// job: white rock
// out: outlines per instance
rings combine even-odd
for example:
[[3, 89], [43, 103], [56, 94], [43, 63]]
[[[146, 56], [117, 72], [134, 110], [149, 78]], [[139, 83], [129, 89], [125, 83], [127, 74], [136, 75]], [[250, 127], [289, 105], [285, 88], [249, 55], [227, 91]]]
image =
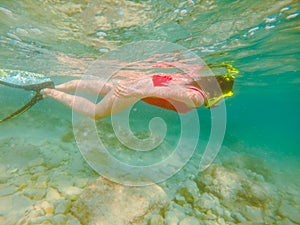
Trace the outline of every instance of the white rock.
[[33, 182], [34, 183], [31, 179], [32, 179], [32, 175], [28, 174], [21, 174], [23, 175], [15, 176], [10, 178], [10, 183], [15, 185], [20, 190], [24, 189], [24, 188], [33, 186]]
[[73, 185], [73, 179], [70, 175], [66, 174], [53, 174], [49, 182], [51, 187], [55, 188], [56, 189], [61, 193], [64, 193], [64, 190], [69, 187], [72, 187]]
[[65, 215], [61, 214], [56, 214], [58, 215], [54, 215], [53, 219], [52, 217], [51, 220], [53, 223], [53, 224], [58, 225], [65, 225], [67, 218]]
[[50, 187], [51, 188], [48, 188], [46, 196], [46, 200], [50, 201], [53, 200], [60, 199], [62, 198], [59, 192], [55, 189]]
[[12, 168], [8, 170], [7, 173], [7, 174], [12, 175], [18, 172], [18, 168]]
[[183, 204], [184, 212], [186, 215], [192, 215], [194, 211], [193, 207], [191, 207], [193, 206], [189, 204], [185, 204], [184, 206]]
[[[216, 196], [220, 199], [222, 199], [222, 205], [225, 205], [229, 207], [237, 208], [237, 209], [246, 205], [257, 207], [261, 207], [272, 202], [274, 203], [278, 201], [278, 196], [275, 187], [265, 182], [260, 182], [256, 180], [251, 179], [245, 175], [242, 170], [236, 171], [231, 170], [219, 165], [213, 164], [205, 171], [197, 176], [196, 180], [198, 185], [200, 189], [208, 193], [211, 193]], [[240, 205], [236, 204], [239, 203]]]
[[28, 224], [32, 225], [35, 224], [33, 225], [41, 224], [47, 220], [48, 220], [48, 217], [47, 216], [43, 216], [41, 217], [35, 217], [31, 218], [28, 220]]
[[7, 196], [7, 195], [11, 195], [17, 191], [17, 189], [13, 186], [12, 186], [5, 184], [0, 184], [0, 197]]
[[67, 198], [71, 200], [76, 200], [80, 194], [81, 194], [83, 190], [77, 187], [71, 186], [69, 187], [67, 187], [63, 190], [64, 194], [66, 197]]
[[[203, 224], [204, 225], [219, 225], [217, 222], [209, 220], [203, 220], [205, 221], [200, 221], [202, 222], [201, 225]], [[244, 224], [243, 223], [243, 225], [244, 225]]]
[[224, 209], [224, 218], [229, 221], [233, 221], [232, 214], [228, 209]]
[[81, 225], [81, 224], [78, 219], [77, 219], [71, 215], [69, 213], [67, 216], [67, 222], [66, 220], [65, 225]]
[[197, 218], [193, 217], [187, 217], [185, 218], [181, 221], [180, 221], [179, 225], [200, 225], [200, 222]]
[[28, 163], [28, 167], [35, 167], [40, 165], [44, 163], [44, 159], [40, 157], [32, 160]]
[[236, 212], [234, 212], [233, 214], [232, 212], [232, 217], [239, 222], [244, 223], [248, 222], [247, 221], [240, 213]]
[[282, 205], [280, 207], [279, 212], [282, 216], [286, 217], [293, 222], [297, 224], [300, 224], [300, 206], [298, 205], [293, 205], [289, 202], [288, 201], [284, 201]]
[[187, 180], [183, 185], [183, 186], [178, 189], [177, 194], [178, 194], [183, 197], [184, 197], [185, 201], [190, 204], [194, 204], [194, 202], [198, 201], [200, 195], [199, 190], [196, 183], [195, 182], [191, 180]]
[[39, 206], [41, 205], [32, 205], [26, 212], [23, 216], [18, 222], [17, 225], [30, 224], [44, 224], [45, 221], [48, 220], [48, 215], [45, 215], [45, 214], [44, 210]]
[[60, 200], [54, 203], [55, 208], [54, 213], [55, 214], [65, 214], [70, 210], [71, 206], [71, 202], [68, 200]]
[[175, 212], [173, 211], [169, 211], [165, 213], [165, 221], [166, 225], [177, 225], [179, 221], [178, 217], [177, 217]]
[[51, 203], [47, 201], [43, 201], [40, 206], [41, 206], [41, 207], [45, 212], [47, 214], [53, 214], [54, 210], [54, 205]]
[[182, 204], [183, 206], [186, 202], [185, 198], [181, 195], [180, 194], [176, 194], [174, 200], [177, 204], [182, 206]]
[[107, 180], [101, 177], [99, 177], [96, 181], [83, 191], [79, 198], [73, 205], [71, 210], [75, 216], [79, 219], [82, 224], [89, 225], [94, 224], [109, 225], [114, 224], [123, 225], [128, 224], [132, 221], [138, 221], [143, 220], [147, 214], [149, 215], [153, 210], [157, 210], [168, 207], [169, 202], [168, 198], [163, 190], [159, 186], [155, 185], [140, 187], [136, 187], [124, 186]]
[[264, 222], [263, 213], [262, 209], [261, 208], [246, 206], [241, 210], [242, 215], [250, 221], [255, 222], [262, 223]]
[[199, 201], [196, 202], [196, 206], [201, 209], [209, 210], [213, 210], [217, 207], [220, 207], [220, 203], [218, 198], [213, 195], [208, 193], [205, 193], [200, 196]]
[[171, 205], [173, 206], [173, 209], [172, 210], [175, 214], [178, 219], [181, 220], [185, 218], [185, 210], [182, 206], [175, 204]]
[[202, 220], [206, 219], [206, 213], [201, 212], [197, 210], [194, 211], [194, 216], [201, 219], [201, 220], [204, 219]]
[[285, 219], [276, 223], [278, 225], [294, 225], [296, 224], [290, 221], [290, 220], [285, 218]]
[[88, 178], [75, 178], [74, 183], [76, 184], [74, 185], [80, 188], [83, 188], [87, 186], [88, 182]]
[[150, 223], [148, 224], [153, 225], [164, 225], [164, 220], [161, 215], [153, 215], [150, 220]]
[[46, 194], [46, 190], [41, 188], [27, 188], [29, 189], [24, 189], [22, 192], [23, 195], [31, 199], [36, 200], [42, 200], [45, 196]]
[[17, 224], [18, 220], [23, 217], [23, 216], [27, 210], [29, 210], [32, 204], [32, 203], [28, 198], [14, 194], [16, 195], [12, 195], [1, 197], [0, 198], [0, 215], [6, 216], [1, 219], [1, 220], [5, 222], [1, 222], [1, 224]]
[[[226, 225], [236, 225], [236, 223], [235, 222], [227, 222], [227, 224]], [[245, 224], [245, 225], [249, 225], [249, 224]], [[243, 224], [244, 225], [244, 224]]]
[[217, 221], [219, 224], [220, 225], [226, 225], [226, 223], [224, 219], [222, 218], [218, 218]]
[[213, 214], [211, 210], [208, 210], [206, 214], [206, 219], [211, 220], [216, 220], [217, 218], [218, 217], [214, 214]]
[[49, 178], [49, 176], [47, 175], [41, 175], [37, 177], [36, 184], [37, 182], [40, 187], [42, 187], [40, 186], [47, 187], [48, 182]]

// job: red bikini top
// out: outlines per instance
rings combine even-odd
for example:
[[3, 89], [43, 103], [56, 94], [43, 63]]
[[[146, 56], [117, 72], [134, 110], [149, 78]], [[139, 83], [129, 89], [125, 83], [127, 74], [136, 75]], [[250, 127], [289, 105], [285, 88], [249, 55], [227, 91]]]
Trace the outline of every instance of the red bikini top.
[[[180, 113], [186, 113], [192, 110], [192, 108], [188, 107], [185, 103], [169, 98], [168, 98], [146, 97], [148, 98], [141, 99], [145, 102], [152, 105], [169, 110], [171, 110]], [[170, 81], [173, 80], [173, 77], [169, 75], [165, 75], [155, 74], [152, 77], [152, 81], [154, 86], [167, 86]], [[205, 100], [205, 96], [202, 90], [201, 90], [196, 87], [188, 87], [188, 88], [199, 92]]]

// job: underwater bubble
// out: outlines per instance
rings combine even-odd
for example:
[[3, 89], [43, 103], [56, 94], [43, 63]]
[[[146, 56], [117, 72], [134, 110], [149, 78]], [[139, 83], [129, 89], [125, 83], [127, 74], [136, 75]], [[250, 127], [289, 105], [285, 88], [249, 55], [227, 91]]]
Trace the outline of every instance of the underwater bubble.
[[21, 42], [22, 40], [16, 35], [10, 32], [7, 32], [7, 36], [12, 39], [14, 39]]
[[12, 11], [10, 11], [10, 10], [5, 8], [1, 6], [0, 9], [0, 11], [6, 14], [7, 15], [12, 17], [13, 15]]
[[257, 26], [255, 27], [254, 27], [249, 30], [248, 29], [248, 33], [250, 36], [254, 35], [257, 30], [259, 30], [259, 27]]
[[286, 17], [287, 20], [292, 19], [296, 17], [300, 14], [300, 12], [296, 12], [296, 13], [291, 14]]
[[124, 11], [122, 9], [118, 9], [117, 12], [118, 15], [124, 15]]
[[23, 36], [28, 36], [29, 34], [29, 32], [25, 29], [17, 27], [16, 29], [15, 29], [17, 33]]
[[291, 6], [286, 6], [279, 11], [282, 12], [289, 10], [290, 8], [291, 10]]
[[99, 39], [102, 39], [106, 37], [107, 35], [104, 31], [100, 30], [96, 32], [96, 36], [97, 35]]
[[180, 12], [181, 17], [182, 16], [186, 15], [188, 11], [186, 10], [188, 9], [182, 9]]
[[265, 18], [265, 22], [267, 23], [271, 23], [277, 21], [278, 17], [277, 19], [277, 16], [273, 16], [275, 17], [269, 17]]
[[102, 47], [104, 48], [99, 48], [98, 50], [103, 53], [107, 53], [111, 50], [107, 48]]
[[268, 30], [276, 27], [276, 25], [266, 25], [265, 29], [267, 29]]

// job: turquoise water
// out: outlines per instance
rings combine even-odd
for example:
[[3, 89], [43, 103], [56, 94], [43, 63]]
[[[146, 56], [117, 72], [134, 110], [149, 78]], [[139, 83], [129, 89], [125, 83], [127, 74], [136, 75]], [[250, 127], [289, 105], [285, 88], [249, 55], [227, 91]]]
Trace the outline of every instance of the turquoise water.
[[[45, 74], [57, 83], [82, 75], [93, 61], [102, 55], [115, 49], [120, 46], [137, 41], [152, 40], [164, 41], [183, 46], [199, 56], [207, 63], [230, 62], [240, 71], [235, 80], [234, 96], [226, 100], [227, 122], [225, 135], [222, 148], [216, 162], [235, 171], [248, 170], [255, 164], [261, 165], [260, 169], [272, 174], [271, 184], [278, 188], [278, 194], [283, 202], [287, 199], [295, 199], [288, 203], [298, 210], [300, 205], [299, 196], [300, 181], [299, 176], [300, 142], [299, 135], [300, 119], [299, 115], [300, 109], [299, 63], [300, 57], [299, 28], [300, 6], [298, 1], [277, 1], [273, 0], [259, 1], [148, 1], [45, 1], [33, 0], [11, 1], [1, 0], [0, 5], [0, 68], [15, 69]], [[76, 162], [82, 160], [72, 136], [72, 111], [51, 99], [46, 99], [21, 116], [0, 125], [0, 150], [2, 158], [0, 170], [3, 178], [16, 167], [21, 171], [20, 161], [14, 159], [21, 149], [13, 146], [34, 146], [48, 149], [69, 148], [68, 156], [73, 159], [77, 155]], [[141, 131], [144, 127], [148, 128], [148, 120], [144, 120], [142, 116], [161, 115], [173, 130], [168, 137], [171, 146], [180, 132], [174, 121], [179, 120], [175, 114], [152, 108], [142, 103], [138, 103], [137, 110], [132, 114], [131, 122], [137, 131]], [[1, 117], [10, 112], [31, 97], [27, 92], [4, 87], [0, 87]], [[201, 122], [201, 133], [200, 142], [208, 139], [210, 126], [210, 112], [204, 108], [197, 111]], [[16, 182], [11, 178], [0, 179], [2, 190], [7, 190], [5, 184]], [[284, 221], [285, 216], [290, 220], [284, 224], [297, 224], [298, 220], [280, 213], [279, 217]], [[83, 162], [85, 171], [90, 174], [90, 182], [98, 176]], [[7, 222], [7, 212], [0, 206], [0, 221]], [[274, 218], [265, 216], [264, 224], [278, 224]], [[66, 166], [71, 171], [77, 164]], [[194, 169], [188, 170], [190, 174], [197, 174]], [[1, 199], [10, 194], [4, 194], [0, 191]], [[23, 153], [30, 161], [34, 158]], [[13, 214], [18, 220], [22, 215]], [[81, 177], [79, 170], [74, 173]], [[245, 156], [241, 163], [237, 160]], [[14, 153], [8, 155], [12, 148]], [[68, 164], [72, 162], [65, 159]], [[27, 154], [33, 154], [32, 150]]]

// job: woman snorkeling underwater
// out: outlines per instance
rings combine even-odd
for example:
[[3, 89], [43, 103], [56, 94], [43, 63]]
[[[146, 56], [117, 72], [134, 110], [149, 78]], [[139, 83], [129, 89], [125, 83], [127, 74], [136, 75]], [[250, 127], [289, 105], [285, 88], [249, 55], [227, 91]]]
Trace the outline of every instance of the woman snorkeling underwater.
[[[94, 119], [101, 119], [121, 111], [129, 107], [139, 100], [141, 100], [149, 104], [180, 113], [186, 113], [193, 109], [204, 105], [208, 108], [216, 106], [218, 102], [228, 96], [232, 96], [233, 90], [234, 76], [229, 74], [222, 76], [205, 76], [201, 77], [196, 80], [183, 73], [176, 73], [174, 74], [155, 74], [137, 79], [122, 81], [115, 84], [108, 82], [104, 82], [100, 80], [75, 80], [56, 86], [55, 89], [47, 88], [41, 90], [42, 97], [50, 97], [60, 102], [79, 113]], [[71, 95], [65, 92], [76, 92], [74, 91], [100, 95], [105, 97], [98, 103], [94, 103], [83, 97]]]
[[[118, 76], [122, 78], [116, 82], [114, 78], [110, 83], [99, 79], [87, 80], [73, 80], [69, 82], [61, 84], [55, 87], [53, 82], [48, 78], [41, 74], [37, 74], [24, 71], [14, 70], [0, 70], [0, 84], [14, 88], [23, 89], [27, 91], [34, 91], [35, 94], [30, 101], [14, 112], [2, 119], [0, 119], [0, 123], [17, 116], [29, 109], [37, 102], [46, 97], [50, 97], [57, 100], [76, 111], [89, 117], [95, 119], [100, 119], [119, 112], [129, 107], [139, 100], [155, 106], [181, 113], [186, 113], [195, 108], [201, 107], [203, 105], [207, 108], [215, 107], [221, 100], [233, 94], [234, 74], [239, 73], [232, 65], [224, 63], [213, 65], [209, 65], [210, 68], [216, 67], [218, 68], [222, 67], [227, 69], [226, 75], [206, 76], [199, 76], [202, 66], [197, 64], [185, 64], [187, 61], [175, 61], [177, 62], [159, 63], [150, 66], [152, 68], [180, 68], [186, 69], [188, 73], [183, 72], [182, 70], [172, 73], [149, 73], [141, 71], [141, 69], [150, 69], [139, 63], [139, 70], [120, 70]], [[102, 100], [96, 104], [85, 98], [67, 93], [65, 92], [82, 92], [104, 96]]]

